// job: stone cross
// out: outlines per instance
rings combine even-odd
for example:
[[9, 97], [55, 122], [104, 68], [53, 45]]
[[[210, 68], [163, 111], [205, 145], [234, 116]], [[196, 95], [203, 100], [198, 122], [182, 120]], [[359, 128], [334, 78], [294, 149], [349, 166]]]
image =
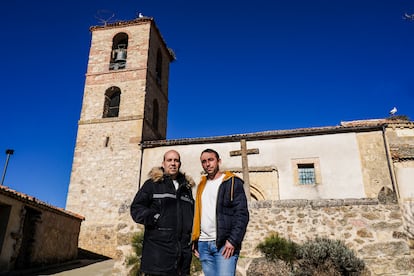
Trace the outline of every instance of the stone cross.
[[236, 156], [241, 156], [242, 158], [242, 168], [244, 184], [244, 188], [246, 195], [246, 196], [249, 201], [251, 197], [250, 194], [250, 188], [248, 160], [247, 155], [250, 154], [259, 154], [259, 149], [255, 148], [256, 149], [247, 149], [246, 141], [247, 140], [244, 139], [240, 140], [241, 146], [241, 150], [231, 151], [230, 154], [231, 157]]

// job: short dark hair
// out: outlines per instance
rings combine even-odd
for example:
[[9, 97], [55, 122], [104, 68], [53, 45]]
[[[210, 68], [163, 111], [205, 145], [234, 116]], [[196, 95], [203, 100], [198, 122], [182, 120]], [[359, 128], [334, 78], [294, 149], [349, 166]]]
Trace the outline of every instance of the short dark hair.
[[208, 148], [204, 150], [203, 150], [201, 154], [202, 155], [204, 153], [214, 153], [218, 161], [220, 158], [218, 152], [212, 149]]

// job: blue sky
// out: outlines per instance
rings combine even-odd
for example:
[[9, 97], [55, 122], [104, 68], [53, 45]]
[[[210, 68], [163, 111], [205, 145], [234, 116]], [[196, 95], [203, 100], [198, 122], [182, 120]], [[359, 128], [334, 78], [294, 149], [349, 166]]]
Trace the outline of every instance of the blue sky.
[[152, 0], [143, 1], [75, 0], [45, 1], [13, 0], [3, 3], [0, 29], [2, 36], [1, 94], [3, 111], [0, 140], [0, 164], [2, 171], [6, 160], [5, 150], [10, 148], [16, 151], [9, 161], [4, 185], [59, 207], [65, 206], [81, 104], [91, 36], [88, 27], [102, 24], [103, 19], [122, 20], [132, 20], [139, 12], [154, 18], [168, 46], [174, 50], [177, 59], [170, 67], [169, 104], [167, 138], [182, 138], [224, 135], [271, 130], [337, 125], [342, 121], [388, 117], [389, 110], [396, 106], [399, 114], [414, 118], [414, 21], [404, 20], [402, 15], [414, 13], [414, 2], [393, 0], [296, 0], [216, 1]]

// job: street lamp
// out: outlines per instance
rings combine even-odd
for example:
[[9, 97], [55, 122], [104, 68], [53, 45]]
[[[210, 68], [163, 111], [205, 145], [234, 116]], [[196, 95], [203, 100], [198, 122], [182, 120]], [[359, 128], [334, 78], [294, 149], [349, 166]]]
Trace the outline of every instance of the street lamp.
[[3, 184], [7, 168], [9, 159], [12, 154], [13, 156], [14, 150], [12, 149], [7, 149], [5, 153], [7, 154], [5, 155], [7, 155], [5, 164], [3, 172], [1, 182], [2, 187], [3, 185]]

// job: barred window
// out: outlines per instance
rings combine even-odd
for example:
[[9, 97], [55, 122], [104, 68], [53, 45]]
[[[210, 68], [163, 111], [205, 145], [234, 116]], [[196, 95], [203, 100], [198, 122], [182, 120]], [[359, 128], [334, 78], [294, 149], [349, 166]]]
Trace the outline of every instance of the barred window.
[[301, 184], [316, 184], [316, 180], [315, 167], [313, 163], [308, 163], [310, 164], [297, 164], [298, 168], [298, 183]]
[[318, 157], [309, 157], [305, 158], [296, 158], [291, 160], [293, 176], [293, 181], [295, 185], [304, 186], [322, 185], [322, 177], [321, 170], [320, 161]]

